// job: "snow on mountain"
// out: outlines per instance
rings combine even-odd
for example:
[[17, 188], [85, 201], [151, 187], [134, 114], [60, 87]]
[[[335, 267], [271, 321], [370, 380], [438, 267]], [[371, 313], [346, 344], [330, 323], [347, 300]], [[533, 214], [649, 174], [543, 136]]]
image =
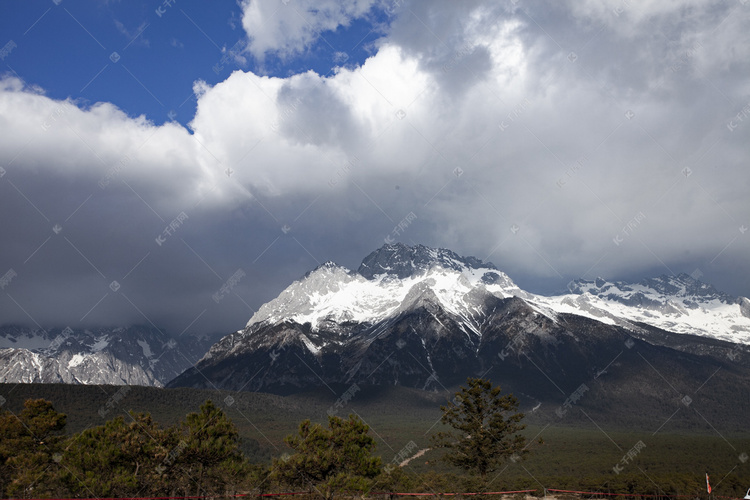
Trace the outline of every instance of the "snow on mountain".
[[140, 346], [145, 357], [150, 359], [154, 355], [149, 344], [144, 340], [138, 340], [137, 342]]
[[314, 331], [332, 323], [348, 323], [373, 324], [396, 314], [407, 307], [411, 297], [419, 296], [419, 290], [429, 289], [446, 310], [468, 320], [476, 309], [477, 301], [486, 292], [501, 298], [526, 294], [515, 285], [510, 278], [492, 265], [473, 258], [464, 259], [447, 250], [420, 246], [412, 247], [396, 244], [383, 247], [386, 258], [373, 257], [374, 253], [363, 261], [357, 273], [331, 262], [325, 263], [288, 287], [275, 299], [263, 305], [249, 320], [247, 328], [260, 323], [271, 324], [281, 321], [290, 321], [300, 324], [310, 323]]
[[0, 335], [0, 349], [8, 348], [12, 348], [32, 350], [44, 349], [50, 346], [50, 339], [46, 338], [42, 330], [38, 329], [25, 328], [13, 325], [2, 327], [2, 332]]
[[635, 323], [643, 323], [673, 332], [714, 338], [736, 343], [750, 344], [750, 300], [743, 297], [736, 298], [717, 290], [713, 287], [686, 274], [674, 276], [663, 276], [644, 280], [639, 283], [611, 282], [598, 278], [592, 281], [576, 280], [569, 285], [572, 294], [550, 297], [536, 296], [535, 301], [556, 311], [585, 315], [606, 323], [636, 328]]
[[[683, 378], [688, 371], [686, 356], [707, 356], [711, 363], [741, 363], [750, 352], [746, 347], [710, 339], [672, 335], [670, 330], [737, 341], [750, 313], [750, 301], [736, 299], [684, 276], [655, 278], [638, 284], [578, 281], [572, 284], [570, 294], [548, 297], [525, 292], [492, 264], [441, 249], [396, 244], [386, 245], [367, 256], [356, 272], [328, 261], [291, 284], [274, 299], [262, 306], [250, 319], [245, 328], [221, 338], [197, 364], [169, 383], [169, 387], [204, 387], [286, 393], [332, 384], [402, 385], [432, 390], [465, 380], [466, 375], [483, 374], [516, 386], [520, 390], [560, 392], [559, 386], [548, 382], [571, 384], [571, 390], [600, 375], [613, 359], [628, 359], [634, 373], [641, 373], [645, 353]], [[638, 356], [630, 348], [638, 345]]]
[[[277, 298], [265, 304], [251, 317], [244, 330], [235, 335], [234, 343], [241, 343], [241, 338], [264, 326], [287, 322], [302, 325], [309, 324], [312, 331], [335, 331], [338, 325], [347, 324], [371, 325], [396, 316], [411, 307], [416, 300], [433, 300], [450, 313], [461, 319], [476, 334], [480, 336], [481, 304], [488, 293], [498, 298], [517, 297], [524, 299], [535, 311], [555, 321], [558, 314], [565, 313], [587, 317], [608, 325], [616, 325], [638, 332], [640, 322], [669, 331], [709, 337], [732, 342], [750, 344], [750, 299], [731, 297], [685, 274], [647, 279], [635, 284], [602, 280], [578, 280], [570, 283], [571, 293], [558, 296], [546, 296], [529, 293], [519, 288], [508, 276], [493, 265], [472, 257], [462, 257], [449, 250], [397, 244], [383, 246], [366, 257], [356, 272], [330, 262], [323, 264], [286, 288]], [[315, 355], [322, 346], [307, 336], [301, 339]]]
[[211, 343], [206, 339], [172, 339], [157, 329], [140, 326], [73, 330], [69, 328], [42, 330], [10, 325], [0, 327], [0, 382], [11, 383], [29, 383], [33, 382], [50, 383], [98, 384], [162, 386], [200, 358]]
[[[623, 336], [646, 339], [646, 324], [663, 330], [750, 345], [750, 299], [735, 298], [686, 275], [662, 276], [635, 283], [577, 280], [568, 285], [571, 293], [547, 297], [526, 292], [492, 264], [472, 257], [462, 257], [449, 250], [399, 244], [386, 245], [368, 255], [356, 271], [328, 262], [304, 275], [252, 315], [245, 328], [222, 338], [204, 356], [209, 339], [172, 340], [157, 329], [142, 327], [86, 330], [43, 330], [9, 326], [0, 327], [0, 382], [63, 382], [68, 383], [162, 385], [176, 377], [176, 386], [205, 384], [204, 372], [214, 373], [216, 386], [236, 384], [237, 390], [258, 390], [273, 385], [302, 387], [320, 382], [310, 366], [317, 366], [333, 381], [349, 381], [360, 369], [374, 374], [383, 383], [408, 383], [422, 388], [436, 381], [438, 372], [449, 379], [463, 372], [462, 365], [481, 363], [505, 374], [509, 353], [537, 349], [551, 353], [560, 346], [577, 353], [576, 339], [586, 335], [620, 344]], [[235, 374], [245, 369], [254, 371], [245, 380]], [[202, 356], [197, 369], [187, 369]], [[715, 349], [701, 344], [696, 350]], [[567, 371], [578, 369], [573, 362]], [[303, 370], [297, 366], [304, 357]]]

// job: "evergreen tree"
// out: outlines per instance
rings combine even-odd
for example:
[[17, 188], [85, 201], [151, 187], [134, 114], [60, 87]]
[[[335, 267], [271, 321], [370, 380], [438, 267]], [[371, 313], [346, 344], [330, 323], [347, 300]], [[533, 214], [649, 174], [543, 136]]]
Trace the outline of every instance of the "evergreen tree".
[[170, 457], [167, 461], [173, 469], [173, 476], [185, 494], [199, 495], [231, 493], [230, 489], [241, 480], [249, 470], [245, 459], [239, 448], [239, 435], [237, 429], [221, 408], [215, 406], [211, 400], [207, 400], [200, 408], [199, 412], [188, 414], [181, 427], [181, 440], [170, 452]]
[[451, 427], [456, 431], [439, 432], [432, 436], [434, 447], [450, 450], [443, 457], [447, 462], [468, 471], [478, 472], [483, 478], [488, 473], [497, 470], [498, 466], [508, 458], [514, 459], [519, 458], [526, 453], [524, 436], [518, 433], [526, 427], [520, 422], [525, 415], [517, 412], [519, 402], [512, 394], [502, 395], [500, 386], [493, 388], [491, 382], [482, 378], [467, 378], [468, 388], [461, 387], [455, 398], [446, 406], [441, 406], [442, 413], [441, 422]]
[[306, 420], [299, 424], [298, 435], [290, 435], [285, 438], [285, 442], [295, 453], [291, 455], [285, 455], [278, 459], [274, 459], [273, 472], [278, 479], [289, 484], [313, 489], [326, 499], [332, 498], [334, 492], [346, 489], [364, 491], [368, 486], [368, 480], [378, 475], [381, 470], [381, 457], [370, 457], [375, 448], [375, 440], [368, 433], [370, 428], [354, 415], [350, 415], [347, 421], [335, 416], [329, 416], [327, 428]]
[[120, 415], [100, 426], [85, 430], [71, 439], [62, 458], [63, 476], [71, 491], [78, 492], [85, 496], [108, 497], [123, 497], [162, 493], [159, 467], [167, 455], [171, 444], [175, 441], [175, 429], [164, 429], [155, 422], [149, 414], [130, 412], [127, 419]]
[[61, 433], [66, 423], [66, 415], [56, 411], [51, 402], [41, 399], [26, 401], [23, 409], [18, 416], [8, 411], [0, 412], [0, 496], [38, 497], [52, 495], [59, 491], [59, 485], [56, 481], [64, 438]]

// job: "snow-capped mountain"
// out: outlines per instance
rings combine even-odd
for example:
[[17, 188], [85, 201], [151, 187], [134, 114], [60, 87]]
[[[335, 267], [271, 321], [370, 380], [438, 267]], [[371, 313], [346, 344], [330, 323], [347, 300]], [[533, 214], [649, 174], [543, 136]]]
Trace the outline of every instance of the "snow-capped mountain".
[[263, 305], [247, 324], [272, 323], [284, 319], [302, 324], [310, 323], [314, 330], [344, 322], [374, 323], [409, 307], [407, 295], [416, 296], [429, 289], [446, 310], [463, 318], [471, 325], [477, 299], [487, 292], [499, 298], [519, 297], [553, 319], [555, 313], [570, 313], [585, 316], [607, 324], [623, 326], [636, 332], [640, 323], [674, 332], [708, 337], [750, 345], [750, 300], [744, 297], [732, 297], [686, 274], [645, 279], [639, 283], [575, 280], [568, 285], [571, 293], [557, 296], [542, 296], [523, 291], [510, 278], [491, 263], [484, 263], [473, 257], [463, 258], [446, 249], [433, 249], [421, 246], [387, 245], [365, 258], [357, 271], [353, 272], [331, 262], [327, 262], [287, 288], [275, 299]]
[[[690, 377], [701, 377], [703, 370], [684, 370], [685, 354], [704, 353], [724, 362], [735, 363], [747, 356], [747, 349], [736, 344], [694, 337], [663, 350], [669, 342], [661, 336], [666, 325], [674, 324], [680, 310], [683, 323], [692, 325], [690, 333], [737, 342], [741, 338], [741, 329], [699, 328], [697, 310], [707, 317], [721, 310], [732, 327], [746, 324], [746, 302], [726, 296], [682, 276], [673, 279], [659, 278], [640, 285], [577, 281], [570, 294], [548, 298], [523, 291], [511, 279], [493, 265], [443, 249], [395, 244], [384, 246], [367, 256], [356, 272], [330, 262], [311, 271], [257, 311], [242, 330], [232, 333], [214, 345], [198, 364], [170, 382], [170, 386], [217, 387], [236, 390], [292, 391], [329, 384], [396, 384], [429, 389], [461, 382], [468, 375], [492, 376], [523, 390], [557, 389], [599, 376], [609, 361], [638, 345], [641, 358], [632, 356], [633, 366], [642, 366], [644, 352]], [[675, 305], [679, 300], [684, 310], [697, 312], [687, 316]], [[712, 306], [718, 300], [727, 310]]]
[[570, 295], [551, 297], [536, 296], [534, 300], [557, 311], [586, 315], [607, 323], [624, 325], [631, 328], [640, 323], [649, 325], [673, 332], [709, 337], [744, 344], [750, 344], [750, 300], [744, 297], [732, 297], [686, 274], [674, 276], [662, 276], [643, 280], [639, 283], [611, 282], [598, 278], [592, 281], [578, 280], [569, 283]]
[[48, 383], [97, 384], [162, 386], [195, 362], [205, 351], [209, 340], [191, 339], [171, 339], [158, 329], [142, 326], [133, 326], [126, 328], [103, 328], [87, 330], [75, 330], [68, 328], [43, 330], [10, 325], [0, 327], [0, 382], [13, 383]]
[[389, 245], [369, 255], [363, 262], [356, 273], [328, 261], [287, 288], [275, 299], [263, 305], [247, 324], [248, 328], [256, 324], [270, 324], [285, 320], [301, 324], [310, 323], [314, 331], [344, 323], [375, 323], [410, 308], [427, 291], [450, 312], [472, 324], [474, 312], [486, 291], [500, 298], [526, 294], [515, 285], [510, 278], [490, 263], [486, 264], [474, 258], [463, 259], [449, 250], [397, 245]]

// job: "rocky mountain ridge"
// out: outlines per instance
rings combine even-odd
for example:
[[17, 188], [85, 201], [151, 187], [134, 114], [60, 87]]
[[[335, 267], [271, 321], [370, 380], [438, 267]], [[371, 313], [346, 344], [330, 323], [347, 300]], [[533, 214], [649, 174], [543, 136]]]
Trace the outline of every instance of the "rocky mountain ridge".
[[210, 340], [193, 338], [175, 339], [169, 337], [163, 332], [152, 327], [145, 326], [87, 329], [56, 328], [47, 330], [10, 325], [0, 327], [0, 382], [32, 383], [36, 382], [53, 383], [162, 386], [197, 361], [210, 344]]
[[[525, 292], [493, 264], [459, 256], [448, 250], [398, 244], [385, 246], [366, 257], [357, 272], [329, 262], [313, 270], [281, 292], [277, 298], [263, 305], [250, 319], [245, 328], [222, 338], [198, 364], [171, 382], [169, 386], [216, 387], [234, 390], [293, 392], [314, 387], [354, 384], [399, 385], [435, 391], [461, 382], [470, 374], [492, 377], [523, 392], [548, 395], [570, 391], [607, 370], [606, 365], [628, 359], [642, 371], [644, 352], [675, 373], [683, 374], [686, 381], [701, 377], [708, 366], [739, 364], [748, 355], [743, 343], [721, 341], [721, 336], [735, 333], [707, 329], [698, 335], [684, 335], [680, 342], [674, 341], [674, 333], [660, 327], [681, 317], [671, 310], [652, 309], [649, 317], [643, 314], [645, 305], [666, 304], [683, 314], [675, 305], [679, 291], [705, 315], [716, 314], [716, 303], [732, 310], [720, 310], [736, 325], [745, 325], [740, 301], [693, 283], [697, 290], [707, 291], [699, 296], [666, 280], [657, 280], [651, 287], [628, 288], [621, 283], [616, 289], [602, 280], [592, 282], [580, 281], [569, 295], [546, 297]], [[636, 291], [650, 300], [626, 302]], [[686, 366], [697, 362], [704, 367], [690, 371]], [[694, 316], [685, 316], [697, 329]], [[674, 295], [662, 297], [670, 289]]]

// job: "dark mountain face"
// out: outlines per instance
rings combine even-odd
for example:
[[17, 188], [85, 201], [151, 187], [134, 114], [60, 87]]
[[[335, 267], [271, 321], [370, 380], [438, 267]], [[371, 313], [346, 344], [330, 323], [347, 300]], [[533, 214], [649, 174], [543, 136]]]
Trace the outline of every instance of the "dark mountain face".
[[[614, 282], [609, 282], [600, 278], [592, 281], [584, 280], [575, 280], [570, 283], [569, 288], [572, 293], [580, 294], [587, 292], [597, 296], [626, 303], [634, 303], [639, 306], [650, 301], [645, 294], [649, 292], [655, 295], [679, 297], [696, 301], [720, 300], [725, 303], [736, 303], [738, 299], [715, 289], [712, 285], [704, 283], [687, 274], [683, 273], [675, 276], [662, 275], [655, 278], [648, 278], [636, 283], [630, 283], [618, 281]], [[630, 300], [623, 297], [624, 292], [630, 296]]]
[[[471, 376], [487, 377], [523, 398], [528, 404], [544, 402], [549, 418], [560, 418], [551, 412], [567, 412], [572, 406], [564, 404], [588, 391], [587, 409], [602, 419], [613, 417], [609, 412], [627, 403], [629, 412], [636, 405], [652, 405], [655, 420], [679, 407], [684, 396], [708, 398], [709, 404], [734, 416], [739, 406], [710, 391], [700, 395], [694, 394], [719, 370], [724, 388], [747, 392], [750, 374], [739, 358], [731, 358], [720, 341], [682, 335], [682, 347], [666, 345], [673, 334], [653, 328], [636, 338], [627, 330], [575, 315], [560, 314], [554, 320], [538, 312], [522, 299], [488, 297], [471, 322], [457, 317], [427, 298], [395, 317], [364, 327], [360, 324], [338, 325], [336, 332], [311, 331], [310, 326], [286, 322], [271, 326], [258, 325], [224, 340], [226, 345], [170, 383], [170, 387], [218, 388], [288, 394], [326, 387], [338, 395], [351, 386], [402, 386], [440, 392], [454, 388]], [[642, 413], [627, 418], [648, 420], [650, 414]], [[322, 347], [314, 353], [307, 345], [308, 341]], [[343, 328], [351, 340], [340, 343]]]
[[425, 272], [429, 268], [436, 265], [444, 268], [459, 271], [465, 268], [471, 268], [475, 269], [484, 268], [496, 269], [492, 263], [485, 263], [473, 257], [462, 257], [447, 249], [432, 249], [419, 244], [412, 247], [399, 243], [385, 245], [368, 255], [363, 261], [358, 269], [358, 273], [368, 279], [372, 279], [379, 274], [388, 274], [393, 275], [401, 279]]

